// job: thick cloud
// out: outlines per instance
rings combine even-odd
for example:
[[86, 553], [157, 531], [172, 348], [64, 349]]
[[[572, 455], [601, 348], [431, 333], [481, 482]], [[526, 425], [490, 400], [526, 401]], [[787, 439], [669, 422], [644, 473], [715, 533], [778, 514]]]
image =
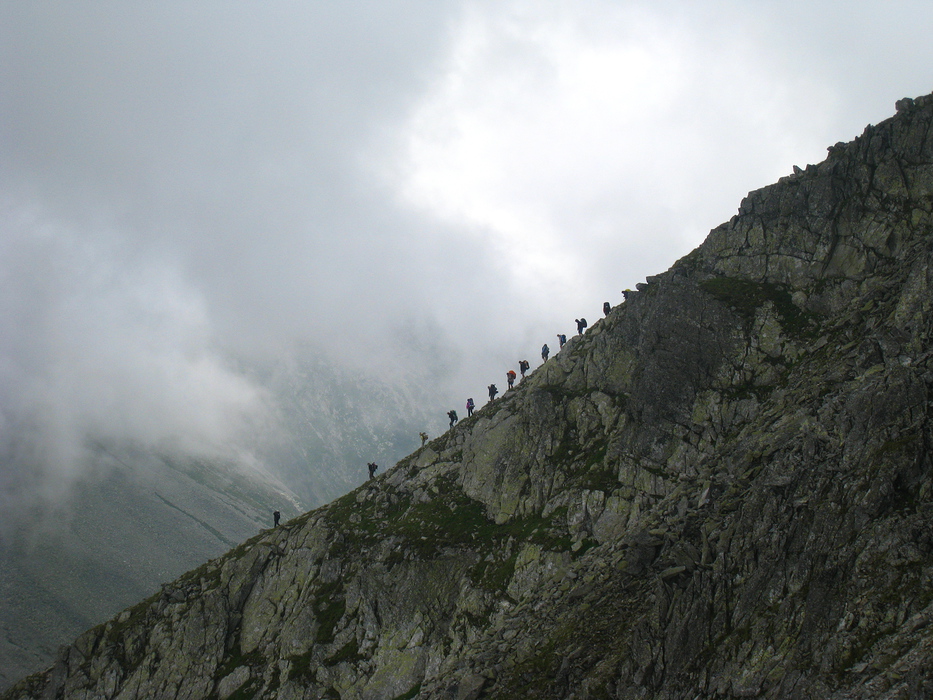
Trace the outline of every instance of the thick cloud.
[[191, 450], [240, 449], [275, 413], [274, 397], [239, 368], [304, 352], [327, 355], [347, 368], [369, 368], [397, 381], [416, 375], [432, 383], [439, 411], [494, 381], [581, 315], [598, 316], [603, 301], [620, 302], [620, 290], [666, 268], [732, 214], [745, 193], [824, 156], [826, 147], [893, 113], [893, 100], [928, 92], [932, 46], [921, 33], [933, 16], [927, 3], [735, 2], [451, 2], [5, 3], [0, 14], [0, 370], [0, 437], [8, 457], [64, 471], [88, 438], [177, 444]]
[[237, 458], [234, 437], [247, 431], [254, 434], [254, 422], [271, 413], [264, 391], [241, 377], [218, 351], [204, 302], [165, 263], [123, 255], [118, 240], [107, 245], [21, 214], [17, 221], [7, 220], [0, 246], [0, 258], [4, 263], [0, 277], [0, 314], [6, 326], [0, 340], [0, 435], [3, 439], [3, 467], [33, 470], [46, 489], [64, 489], [89, 441], [131, 440], [152, 446]]

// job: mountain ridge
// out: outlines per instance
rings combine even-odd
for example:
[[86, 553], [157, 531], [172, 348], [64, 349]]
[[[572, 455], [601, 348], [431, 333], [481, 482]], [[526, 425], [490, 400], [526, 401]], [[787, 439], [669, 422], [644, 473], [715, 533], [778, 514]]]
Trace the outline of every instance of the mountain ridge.
[[933, 695], [933, 427], [929, 416], [933, 391], [933, 95], [897, 102], [897, 115], [830, 149], [827, 159], [746, 196], [734, 218], [711, 231], [706, 241], [566, 345], [516, 387], [353, 492], [248, 541], [164, 587], [160, 593], [80, 636], [49, 671], [23, 680], [3, 697], [117, 698], [458, 698], [926, 697]]

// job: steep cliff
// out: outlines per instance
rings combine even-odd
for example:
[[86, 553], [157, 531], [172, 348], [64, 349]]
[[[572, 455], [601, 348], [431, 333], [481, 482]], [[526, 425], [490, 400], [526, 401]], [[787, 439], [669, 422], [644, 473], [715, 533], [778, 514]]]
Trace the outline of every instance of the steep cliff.
[[165, 587], [159, 594], [78, 638], [49, 672], [22, 681], [5, 697], [130, 698], [626, 698], [767, 697], [856, 698], [933, 696], [933, 494], [931, 463], [933, 224], [933, 97], [898, 102], [898, 115], [833, 148], [828, 159], [747, 196], [734, 219], [712, 231], [704, 245], [647, 284], [504, 396], [349, 495], [260, 535]]

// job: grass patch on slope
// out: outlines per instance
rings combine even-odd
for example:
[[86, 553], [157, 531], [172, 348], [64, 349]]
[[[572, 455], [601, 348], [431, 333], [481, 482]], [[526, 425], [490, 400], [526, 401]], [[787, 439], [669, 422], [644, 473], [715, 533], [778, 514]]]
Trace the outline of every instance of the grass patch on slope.
[[488, 590], [502, 591], [511, 579], [515, 568], [515, 542], [534, 543], [549, 551], [572, 551], [573, 541], [565, 525], [567, 508], [559, 508], [547, 517], [535, 515], [517, 518], [498, 524], [487, 516], [484, 504], [467, 496], [456, 483], [454, 475], [445, 475], [433, 481], [430, 498], [413, 503], [410, 494], [396, 491], [387, 486], [370, 498], [358, 500], [356, 494], [349, 494], [329, 506], [325, 517], [339, 534], [332, 545], [330, 556], [348, 555], [374, 545], [381, 540], [390, 539], [400, 540], [400, 546], [384, 561], [388, 565], [407, 559], [432, 560], [449, 550], [470, 550], [483, 558], [470, 572], [474, 583]]

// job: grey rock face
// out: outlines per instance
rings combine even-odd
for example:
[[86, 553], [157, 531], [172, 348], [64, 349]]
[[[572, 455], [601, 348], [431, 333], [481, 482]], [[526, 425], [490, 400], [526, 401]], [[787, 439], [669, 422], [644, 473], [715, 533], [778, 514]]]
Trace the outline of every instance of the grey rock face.
[[714, 230], [701, 247], [646, 284], [520, 384], [356, 492], [252, 539], [79, 638], [48, 672], [24, 680], [5, 697], [130, 698], [684, 698], [707, 697], [902, 698], [933, 696], [933, 476], [931, 460], [933, 189], [933, 99], [900, 102], [897, 116], [832, 149], [828, 159], [747, 196], [735, 218]]

